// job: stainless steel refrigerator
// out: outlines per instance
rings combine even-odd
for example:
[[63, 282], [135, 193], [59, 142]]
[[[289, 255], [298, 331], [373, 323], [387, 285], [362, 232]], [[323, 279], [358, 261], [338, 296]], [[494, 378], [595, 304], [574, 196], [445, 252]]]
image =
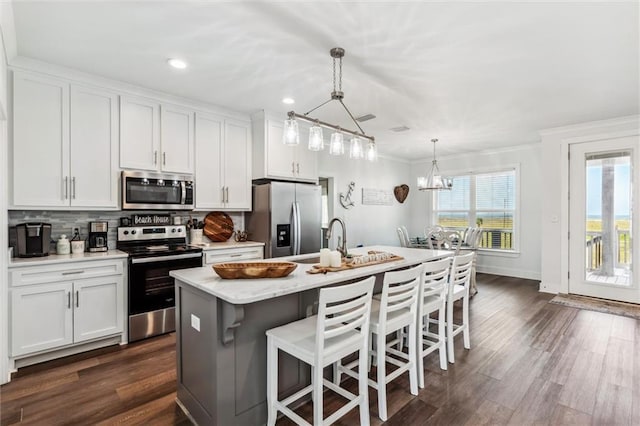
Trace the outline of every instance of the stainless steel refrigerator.
[[253, 186], [253, 211], [246, 216], [246, 228], [249, 234], [249, 239], [265, 243], [265, 258], [271, 258], [308, 253], [319, 252], [321, 245], [321, 189], [319, 185], [286, 182], [270, 182]]

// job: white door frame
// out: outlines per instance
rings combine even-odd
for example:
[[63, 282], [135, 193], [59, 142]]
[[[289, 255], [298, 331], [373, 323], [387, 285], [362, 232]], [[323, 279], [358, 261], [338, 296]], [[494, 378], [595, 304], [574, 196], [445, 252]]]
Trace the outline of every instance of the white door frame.
[[[631, 151], [632, 179], [633, 184], [632, 204], [632, 211], [637, 212], [632, 219], [637, 226], [638, 220], [637, 213], [640, 209], [636, 208], [639, 204], [640, 194], [638, 183], [640, 160], [639, 152], [640, 147], [639, 136], [631, 136], [611, 139], [569, 144], [571, 159], [569, 163], [570, 181], [570, 187], [573, 179], [578, 179], [573, 186], [574, 192], [570, 191], [569, 212], [571, 218], [569, 222], [570, 231], [569, 246], [569, 269], [571, 273], [569, 280], [569, 291], [573, 294], [577, 294], [635, 303], [640, 303], [640, 291], [638, 283], [638, 273], [636, 265], [640, 264], [639, 252], [632, 246], [632, 273], [630, 287], [587, 281], [585, 275], [585, 245], [586, 195], [583, 189], [586, 179], [586, 168], [584, 164], [584, 155], [590, 152], [602, 152]], [[633, 234], [631, 237], [633, 241], [640, 241], [638, 226], [632, 227]], [[571, 163], [576, 168], [571, 170]], [[571, 219], [577, 222], [571, 224]]]
[[[592, 142], [630, 136], [638, 136], [640, 129], [628, 129], [614, 132], [604, 132], [581, 136], [567, 138], [560, 141], [561, 155], [561, 180], [560, 184], [561, 188], [560, 211], [560, 230], [562, 237], [560, 240], [561, 266], [561, 272], [558, 293], [568, 294], [569, 290], [569, 282], [568, 278], [569, 270], [569, 241], [568, 237], [569, 233], [569, 144], [585, 142]], [[634, 117], [617, 120], [621, 123], [637, 123], [637, 118]]]

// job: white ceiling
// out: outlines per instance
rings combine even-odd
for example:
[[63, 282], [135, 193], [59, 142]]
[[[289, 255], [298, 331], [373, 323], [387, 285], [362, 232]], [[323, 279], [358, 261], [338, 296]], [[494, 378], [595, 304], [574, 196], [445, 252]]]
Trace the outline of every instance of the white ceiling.
[[[439, 137], [438, 154], [497, 148], [539, 141], [537, 130], [582, 122], [638, 114], [640, 91], [639, 4], [635, 1], [620, 3], [592, 2], [553, 3], [549, 2], [446, 2], [232, 2], [175, 1], [155, 2], [36, 2], [18, 1], [13, 4], [18, 54], [245, 112], [263, 109], [284, 113], [291, 108], [280, 102], [285, 95], [296, 99], [295, 112], [303, 113], [328, 99], [332, 88], [331, 47], [340, 46], [346, 50], [343, 67], [345, 102], [356, 116], [372, 113], [378, 118], [361, 124], [367, 133], [375, 136], [382, 153], [410, 159], [431, 157], [430, 137]], [[355, 127], [333, 101], [311, 116], [350, 128]], [[165, 62], [168, 57], [181, 57], [191, 65], [184, 71], [171, 70]], [[389, 128], [405, 125], [411, 130], [395, 134]]]

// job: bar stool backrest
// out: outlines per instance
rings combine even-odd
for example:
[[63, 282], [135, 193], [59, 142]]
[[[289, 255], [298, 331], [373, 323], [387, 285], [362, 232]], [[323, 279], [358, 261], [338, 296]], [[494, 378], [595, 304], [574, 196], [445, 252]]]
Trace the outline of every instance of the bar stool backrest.
[[426, 298], [431, 296], [435, 296], [445, 300], [448, 288], [449, 276], [452, 261], [452, 257], [441, 259], [441, 260], [425, 262], [423, 265], [422, 285], [419, 299], [424, 303]]
[[422, 274], [422, 264], [406, 270], [386, 272], [384, 276], [382, 294], [380, 299], [379, 322], [380, 329], [385, 329], [385, 325], [388, 319], [391, 315], [395, 316], [402, 315], [402, 311], [406, 311], [406, 314], [415, 317], [417, 314], [417, 305], [420, 282]]
[[[355, 283], [336, 287], [322, 288], [320, 292], [318, 308], [316, 336], [316, 357], [321, 361], [326, 340], [336, 338], [355, 331], [361, 335], [364, 340], [368, 335], [371, 302], [375, 277], [371, 277]], [[321, 362], [315, 365], [322, 365]]]
[[471, 252], [463, 255], [454, 256], [451, 268], [449, 283], [449, 297], [452, 298], [455, 285], [460, 285], [465, 287], [467, 294], [469, 290], [473, 261], [475, 256], [475, 252]]

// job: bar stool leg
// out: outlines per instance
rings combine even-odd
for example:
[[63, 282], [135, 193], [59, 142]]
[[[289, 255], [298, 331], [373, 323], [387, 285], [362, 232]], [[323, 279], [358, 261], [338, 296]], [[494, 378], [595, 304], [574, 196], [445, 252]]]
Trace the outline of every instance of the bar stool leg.
[[369, 411], [368, 388], [368, 374], [364, 367], [370, 359], [367, 349], [361, 349], [359, 355], [358, 378], [359, 393], [362, 399], [359, 406], [360, 418], [360, 424], [363, 426], [369, 426]]
[[336, 361], [338, 362], [333, 363], [333, 383], [337, 385], [340, 385], [341, 377], [340, 366], [341, 368], [341, 360]]
[[464, 346], [466, 349], [470, 349], [470, 344], [469, 321], [469, 296], [463, 298], [463, 322], [464, 326], [463, 333]]
[[314, 425], [323, 425], [323, 369], [320, 367], [314, 367], [312, 373], [313, 389], [312, 393], [313, 401], [313, 409]]
[[427, 328], [429, 323], [429, 315], [426, 315], [418, 319], [419, 326], [416, 334], [417, 356], [417, 361], [418, 385], [420, 388], [424, 388], [424, 359], [422, 354], [423, 352], [423, 333], [425, 330], [425, 323]]
[[379, 416], [383, 421], [387, 421], [386, 392], [386, 363], [385, 359], [386, 351], [386, 347], [385, 336], [381, 333], [377, 335], [376, 345], [377, 373], [378, 408], [379, 412]]
[[[447, 342], [445, 335], [445, 322], [442, 320], [438, 320], [438, 333], [439, 335], [438, 339], [440, 343], [439, 352], [440, 362], [440, 366], [442, 370], [447, 370], [447, 356], [446, 352], [447, 348], [446, 346]], [[440, 308], [439, 313], [439, 318], [444, 319], [445, 315], [445, 309]]]
[[448, 353], [448, 359], [450, 363], [455, 363], [454, 351], [454, 347], [453, 324], [453, 306], [449, 306], [454, 302], [450, 301], [447, 301], [447, 325], [446, 334]]
[[277, 400], [278, 370], [277, 348], [275, 346], [271, 337], [267, 335], [267, 401], [268, 415], [267, 426], [275, 426], [277, 411], [274, 405], [274, 401]]
[[409, 360], [410, 366], [409, 370], [411, 395], [418, 395], [418, 391], [417, 364], [416, 360], [417, 356], [417, 339], [414, 337], [417, 336], [417, 330], [416, 323], [415, 318], [409, 327], [409, 340]]

